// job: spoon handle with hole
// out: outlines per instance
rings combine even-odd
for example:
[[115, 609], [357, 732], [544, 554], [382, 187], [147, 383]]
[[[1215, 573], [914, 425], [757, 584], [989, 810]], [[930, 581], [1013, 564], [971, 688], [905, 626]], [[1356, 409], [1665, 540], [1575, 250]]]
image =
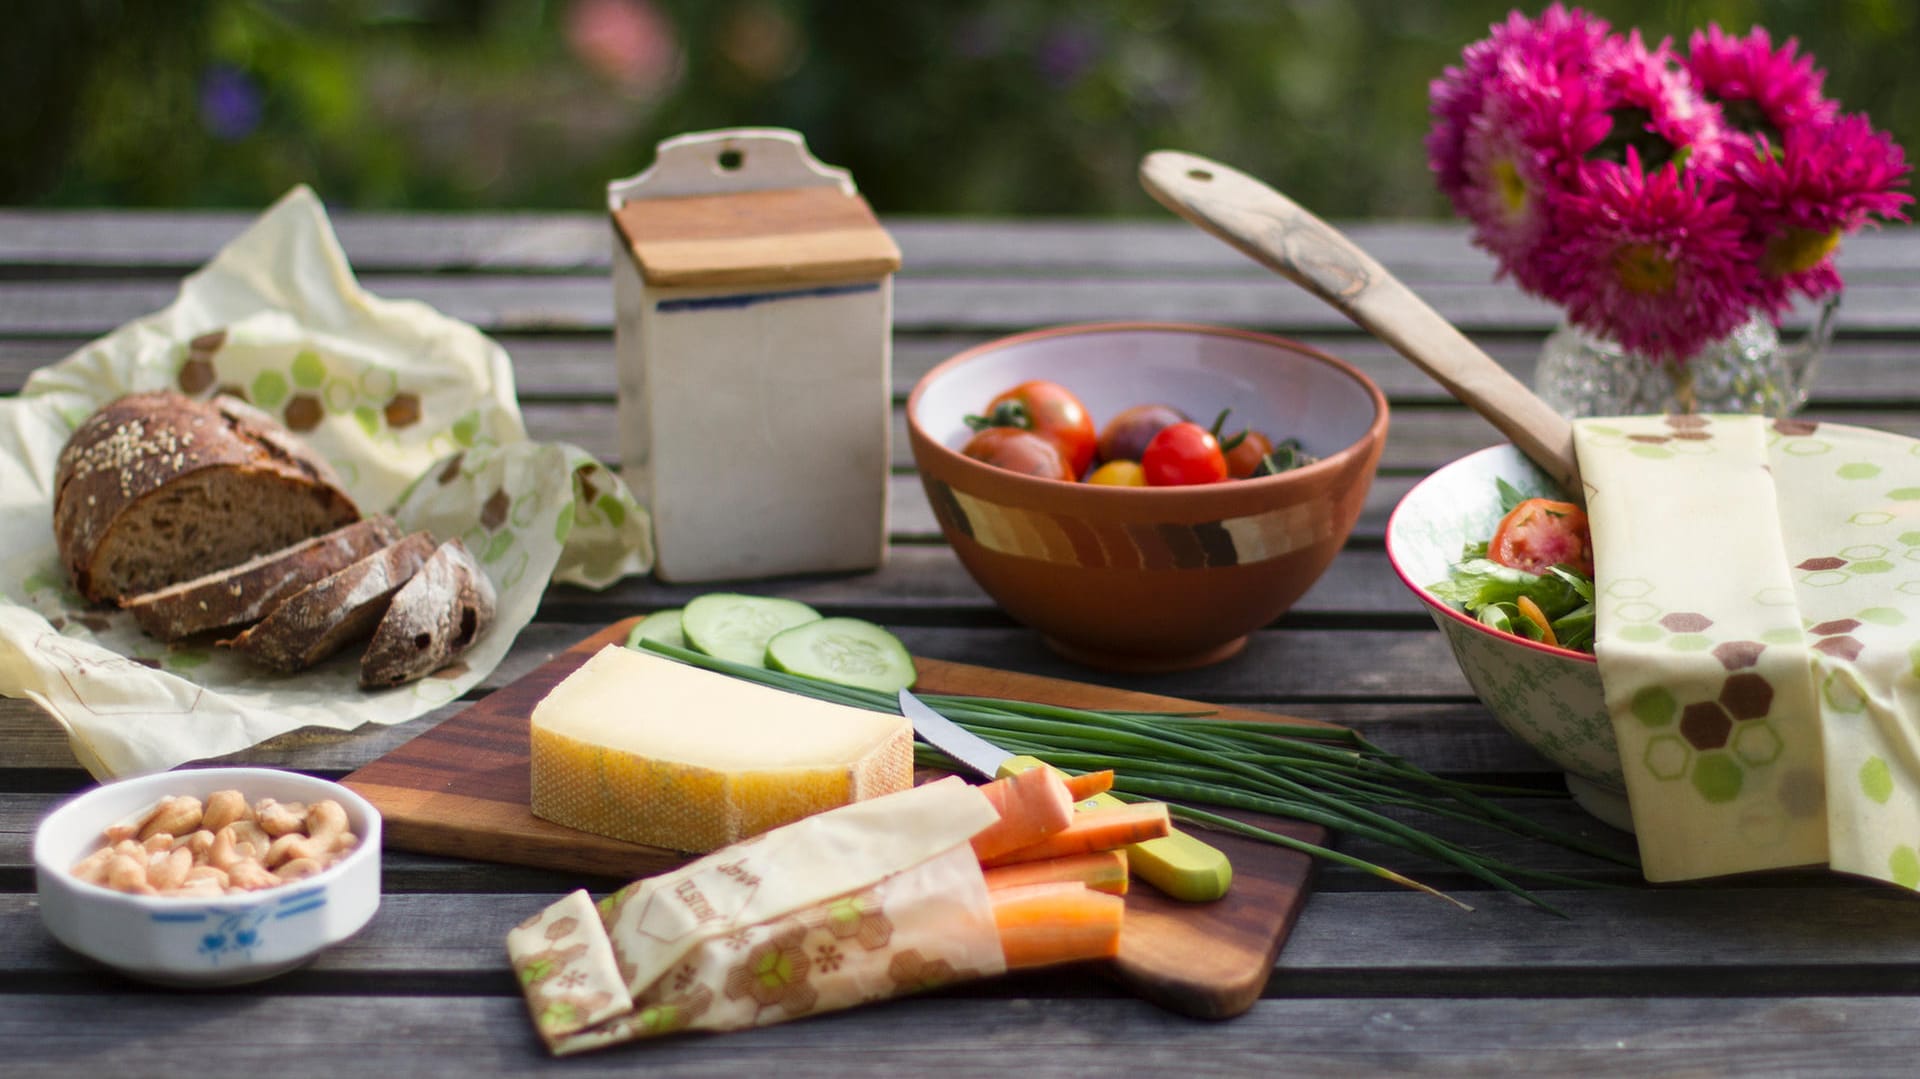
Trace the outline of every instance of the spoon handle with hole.
[[1157, 151], [1144, 158], [1139, 173], [1145, 189], [1168, 208], [1318, 296], [1394, 348], [1494, 426], [1574, 498], [1583, 501], [1570, 423], [1342, 234], [1267, 185], [1239, 171], [1198, 156], [1175, 151]]

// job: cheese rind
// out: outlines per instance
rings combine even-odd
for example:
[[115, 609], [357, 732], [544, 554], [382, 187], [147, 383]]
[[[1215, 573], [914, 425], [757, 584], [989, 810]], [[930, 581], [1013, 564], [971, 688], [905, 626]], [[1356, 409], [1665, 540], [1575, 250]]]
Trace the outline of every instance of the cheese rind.
[[595, 834], [691, 852], [703, 852], [840, 805], [906, 789], [912, 785], [912, 726], [903, 718], [806, 698], [619, 646], [608, 646], [548, 693], [534, 709], [531, 724], [532, 811], [538, 817]]

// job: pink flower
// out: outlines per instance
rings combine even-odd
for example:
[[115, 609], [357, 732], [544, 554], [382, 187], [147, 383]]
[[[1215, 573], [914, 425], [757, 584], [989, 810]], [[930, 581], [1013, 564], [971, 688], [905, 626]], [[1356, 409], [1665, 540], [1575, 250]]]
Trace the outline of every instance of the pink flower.
[[1490, 38], [1466, 47], [1460, 67], [1449, 67], [1430, 86], [1430, 112], [1435, 122], [1426, 139], [1430, 163], [1441, 191], [1454, 199], [1468, 182], [1464, 161], [1466, 132], [1485, 101], [1488, 80], [1494, 77], [1506, 58], [1519, 56], [1536, 68], [1559, 69], [1578, 68], [1606, 36], [1609, 24], [1575, 8], [1570, 11], [1557, 1], [1533, 21], [1514, 10], [1505, 22], [1490, 26]]
[[1533, 20], [1515, 11], [1432, 83], [1427, 151], [1438, 187], [1472, 226], [1472, 237], [1522, 289], [1563, 305], [1573, 323], [1661, 361], [1682, 358], [1742, 325], [1756, 310], [1779, 316], [1797, 296], [1822, 297], [1842, 287], [1831, 256], [1844, 236], [1877, 219], [1904, 219], [1909, 166], [1900, 147], [1861, 116], [1846, 116], [1821, 92], [1824, 76], [1791, 38], [1777, 49], [1764, 28], [1736, 38], [1714, 26], [1690, 36], [1684, 59], [1667, 38], [1650, 47], [1637, 30], [1616, 35], [1598, 18], [1555, 3]]
[[1895, 189], [1904, 186], [1911, 170], [1900, 147], [1860, 114], [1810, 120], [1787, 129], [1777, 147], [1764, 142], [1734, 162], [1731, 185], [1742, 214], [1749, 220], [1752, 242], [1759, 250], [1755, 302], [1777, 316], [1789, 306], [1795, 293], [1817, 298], [1839, 291], [1842, 282], [1830, 258], [1844, 235], [1856, 231], [1875, 217], [1902, 220], [1911, 196]]
[[1732, 332], [1750, 316], [1745, 286], [1753, 254], [1745, 242], [1746, 228], [1730, 196], [1714, 196], [1700, 177], [1668, 167], [1645, 169], [1635, 148], [1628, 146], [1625, 165], [1594, 161], [1583, 176], [1582, 189], [1558, 202], [1555, 245], [1541, 256], [1549, 288], [1544, 294], [1564, 305], [1573, 323], [1658, 360], [1677, 360]]
[[1725, 154], [1727, 135], [1718, 109], [1701, 96], [1678, 66], [1667, 40], [1650, 49], [1635, 30], [1624, 39], [1611, 38], [1594, 54], [1593, 75], [1613, 126], [1601, 141], [1585, 149], [1587, 158], [1625, 163], [1627, 147], [1635, 149], [1648, 170], [1670, 162], [1692, 171], [1709, 172], [1719, 167]]
[[1536, 65], [1517, 55], [1504, 59], [1497, 75], [1488, 80], [1482, 108], [1469, 124], [1460, 150], [1464, 181], [1454, 200], [1474, 226], [1472, 241], [1496, 257], [1504, 273], [1512, 273], [1524, 289], [1539, 290], [1532, 257], [1552, 219], [1551, 203], [1565, 187], [1569, 168], [1578, 173], [1578, 153], [1570, 153], [1564, 136], [1574, 115], [1590, 116], [1604, 133], [1605, 115], [1586, 105], [1585, 85], [1576, 78], [1562, 76], [1550, 67]]
[[1690, 35], [1685, 64], [1700, 92], [1710, 101], [1719, 104], [1727, 126], [1753, 140], [1765, 140], [1778, 146], [1783, 133], [1802, 124], [1829, 118], [1837, 112], [1837, 105], [1822, 95], [1824, 73], [1814, 69], [1812, 56], [1796, 56], [1799, 42], [1790, 38], [1776, 51], [1765, 28], [1755, 27], [1744, 39], [1725, 34], [1716, 24]]

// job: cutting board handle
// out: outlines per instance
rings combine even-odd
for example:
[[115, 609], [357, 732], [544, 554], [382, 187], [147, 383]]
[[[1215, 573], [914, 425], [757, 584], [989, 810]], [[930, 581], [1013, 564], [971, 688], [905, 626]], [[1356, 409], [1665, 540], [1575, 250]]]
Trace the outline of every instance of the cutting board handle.
[[1142, 185], [1163, 205], [1313, 293], [1390, 345], [1486, 419], [1575, 498], [1582, 491], [1569, 421], [1549, 406], [1344, 235], [1263, 182], [1215, 161], [1178, 151], [1157, 151], [1144, 158], [1139, 171]]

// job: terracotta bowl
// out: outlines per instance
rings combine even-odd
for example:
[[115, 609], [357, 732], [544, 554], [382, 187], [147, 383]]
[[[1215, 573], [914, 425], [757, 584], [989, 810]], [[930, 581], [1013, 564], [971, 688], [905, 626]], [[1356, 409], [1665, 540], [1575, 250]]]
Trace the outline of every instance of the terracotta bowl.
[[1496, 480], [1504, 480], [1528, 495], [1555, 496], [1552, 482], [1511, 445], [1500, 445], [1466, 456], [1439, 469], [1407, 492], [1390, 518], [1386, 535], [1386, 551], [1397, 574], [1426, 607], [1445, 637], [1470, 686], [1500, 724], [1564, 771], [1570, 792], [1584, 808], [1606, 822], [1630, 831], [1631, 823], [1621, 765], [1597, 665], [1592, 655], [1547, 645], [1493, 629], [1435, 596], [1427, 586], [1444, 581], [1467, 543], [1487, 540], [1502, 515]]
[[[1248, 633], [1282, 615], [1314, 583], [1340, 550], [1359, 515], [1386, 437], [1389, 407], [1379, 388], [1354, 368], [1318, 351], [1270, 335], [1187, 324], [1110, 323], [1070, 326], [1023, 333], [969, 349], [937, 365], [914, 387], [906, 407], [910, 440], [924, 488], [945, 536], [972, 577], [1012, 617], [1039, 630], [1051, 648], [1074, 661], [1110, 670], [1155, 671], [1190, 668], [1223, 660], [1242, 650]], [[1233, 424], [1249, 425], [1277, 439], [1295, 437], [1320, 461], [1279, 475], [1192, 487], [1126, 488], [1047, 480], [995, 468], [959, 453], [971, 433], [963, 420], [1005, 389], [1034, 377], [1057, 381], [1081, 397], [1098, 426], [1129, 405], [1168, 403], [1203, 424], [1230, 406]]]

